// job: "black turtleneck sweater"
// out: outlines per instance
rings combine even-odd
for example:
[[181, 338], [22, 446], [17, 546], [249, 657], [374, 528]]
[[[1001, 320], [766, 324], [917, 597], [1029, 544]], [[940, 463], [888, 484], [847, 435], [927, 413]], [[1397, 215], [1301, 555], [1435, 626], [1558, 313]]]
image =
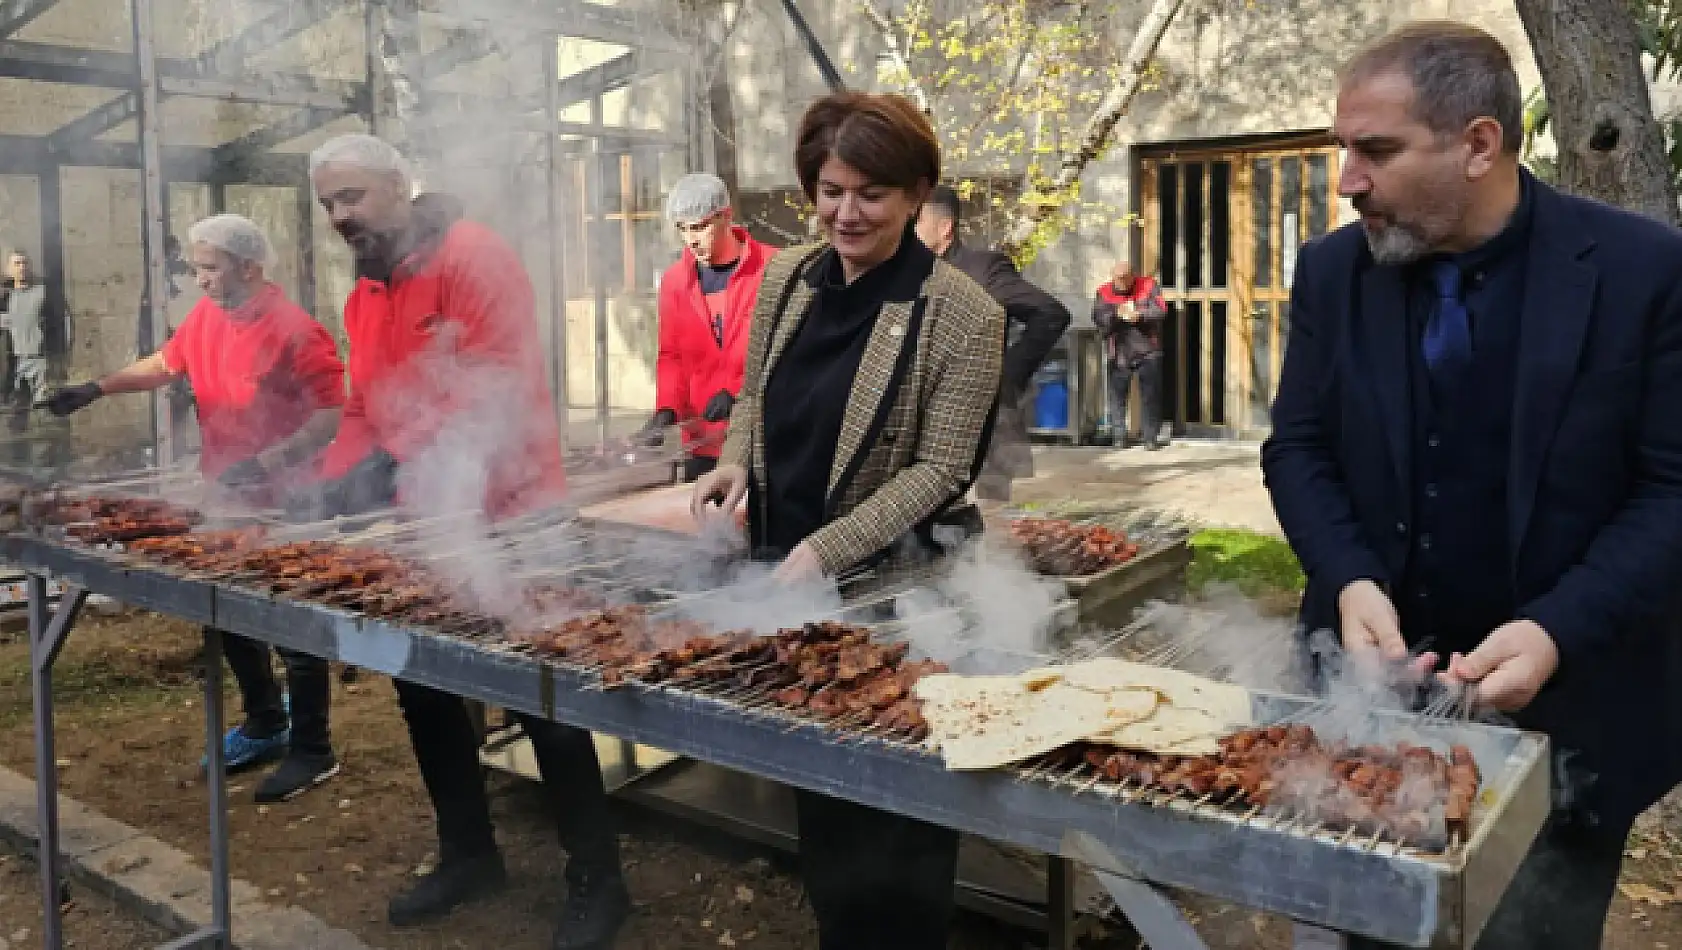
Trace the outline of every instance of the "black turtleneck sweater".
[[816, 293], [813, 303], [773, 370], [764, 390], [763, 417], [767, 480], [766, 521], [755, 534], [770, 554], [782, 556], [830, 520], [826, 497], [835, 453], [854, 380], [884, 302], [915, 300], [935, 265], [935, 256], [908, 227], [892, 257], [846, 284], [839, 256], [831, 247], [812, 264], [805, 278]]

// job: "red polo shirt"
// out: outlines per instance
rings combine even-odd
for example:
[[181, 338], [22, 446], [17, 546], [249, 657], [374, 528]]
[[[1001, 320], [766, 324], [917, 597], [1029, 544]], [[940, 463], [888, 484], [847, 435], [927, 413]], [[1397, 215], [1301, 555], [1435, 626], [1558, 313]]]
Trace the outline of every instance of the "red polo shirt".
[[230, 313], [207, 297], [199, 302], [160, 351], [170, 372], [186, 375], [194, 390], [201, 433], [201, 473], [213, 480], [234, 463], [248, 459], [293, 435], [316, 411], [344, 404], [344, 369], [331, 336], [313, 317], [288, 300], [278, 286], [268, 283], [245, 305]]

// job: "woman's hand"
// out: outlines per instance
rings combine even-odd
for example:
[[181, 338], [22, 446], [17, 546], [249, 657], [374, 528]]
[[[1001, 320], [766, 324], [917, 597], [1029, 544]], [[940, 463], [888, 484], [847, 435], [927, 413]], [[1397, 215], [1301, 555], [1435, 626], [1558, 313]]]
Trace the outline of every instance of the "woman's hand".
[[815, 581], [824, 577], [824, 569], [820, 559], [808, 540], [797, 545], [773, 573], [773, 577], [780, 582], [787, 584]]
[[704, 522], [706, 518], [720, 514], [728, 515], [734, 512], [746, 494], [748, 485], [748, 473], [742, 465], [729, 464], [720, 466], [697, 480], [692, 496], [691, 507], [692, 513], [698, 523]]

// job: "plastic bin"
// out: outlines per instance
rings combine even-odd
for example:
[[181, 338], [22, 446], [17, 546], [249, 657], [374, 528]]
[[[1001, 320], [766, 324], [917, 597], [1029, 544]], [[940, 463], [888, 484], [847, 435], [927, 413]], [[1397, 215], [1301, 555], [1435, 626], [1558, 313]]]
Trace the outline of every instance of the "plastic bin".
[[1041, 429], [1059, 430], [1067, 428], [1069, 416], [1069, 396], [1067, 382], [1062, 379], [1054, 379], [1040, 383], [1035, 398], [1035, 427]]

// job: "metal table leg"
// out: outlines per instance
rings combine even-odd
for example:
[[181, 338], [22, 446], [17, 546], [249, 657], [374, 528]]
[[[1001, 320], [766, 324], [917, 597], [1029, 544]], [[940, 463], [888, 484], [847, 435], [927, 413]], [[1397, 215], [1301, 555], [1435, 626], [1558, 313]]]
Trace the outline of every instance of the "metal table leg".
[[1048, 859], [1047, 888], [1047, 950], [1074, 950], [1075, 943], [1074, 922], [1074, 864], [1067, 859], [1052, 854]]
[[204, 638], [204, 654], [206, 661], [204, 676], [204, 698], [206, 730], [207, 788], [210, 828], [212, 903], [212, 924], [203, 934], [210, 942], [202, 945], [232, 949], [230, 893], [229, 840], [225, 766], [222, 739], [224, 728], [222, 687], [223, 635], [207, 627]]
[[1186, 920], [1178, 908], [1154, 887], [1144, 882], [1103, 871], [1094, 870], [1095, 876], [1115, 900], [1118, 908], [1152, 950], [1208, 950], [1207, 945]]
[[61, 910], [61, 883], [57, 797], [57, 774], [52, 696], [52, 669], [76, 616], [88, 595], [81, 587], [66, 585], [58, 606], [49, 619], [47, 580], [44, 575], [30, 572], [26, 580], [38, 799], [39, 861], [43, 907], [43, 947], [47, 950], [59, 950], [63, 945]]

